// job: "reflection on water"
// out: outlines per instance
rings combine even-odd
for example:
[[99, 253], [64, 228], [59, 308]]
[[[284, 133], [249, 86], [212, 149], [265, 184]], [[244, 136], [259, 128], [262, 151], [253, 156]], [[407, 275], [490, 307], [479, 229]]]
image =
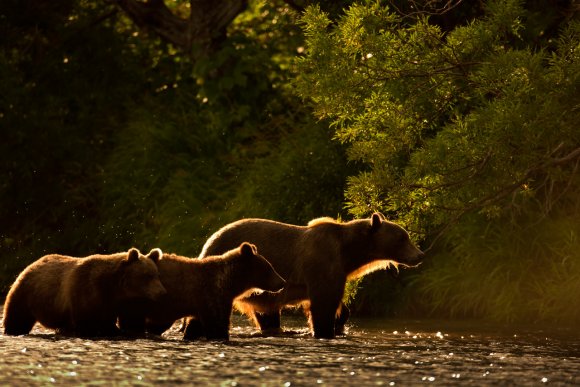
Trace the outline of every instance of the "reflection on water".
[[[303, 331], [287, 337], [256, 337], [244, 318], [234, 317], [230, 342], [183, 342], [175, 326], [161, 338], [129, 340], [91, 340], [60, 337], [38, 327], [29, 336], [13, 337], [0, 335], [0, 385], [63, 384], [126, 385], [181, 384], [234, 386], [260, 385], [277, 386], [354, 384], [359, 385], [461, 384], [580, 385], [580, 337], [570, 330], [554, 331], [503, 329], [491, 326], [436, 321], [356, 320], [350, 323], [347, 336], [333, 340], [315, 340]], [[304, 328], [304, 319], [287, 318], [283, 320], [289, 330]]]

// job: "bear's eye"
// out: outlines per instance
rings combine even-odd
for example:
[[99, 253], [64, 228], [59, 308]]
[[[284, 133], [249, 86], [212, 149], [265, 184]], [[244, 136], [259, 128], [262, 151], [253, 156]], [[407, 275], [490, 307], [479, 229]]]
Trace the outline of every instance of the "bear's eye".
[[408, 241], [409, 237], [405, 232], [400, 232], [397, 238], [397, 241], [400, 243], [404, 243]]
[[141, 277], [144, 282], [147, 282], [153, 280], [155, 277], [156, 276], [152, 273], [143, 273]]

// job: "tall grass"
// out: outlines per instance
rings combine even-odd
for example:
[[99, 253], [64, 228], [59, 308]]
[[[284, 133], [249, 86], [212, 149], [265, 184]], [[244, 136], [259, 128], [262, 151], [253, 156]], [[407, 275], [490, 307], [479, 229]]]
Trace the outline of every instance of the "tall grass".
[[448, 317], [473, 317], [505, 322], [554, 322], [571, 324], [580, 323], [580, 224], [577, 211], [559, 213], [539, 221], [518, 223], [510, 222], [489, 224], [482, 219], [475, 219], [465, 222], [447, 237], [446, 242], [426, 263], [421, 273], [415, 276], [413, 284], [417, 289], [415, 300], [436, 315]]

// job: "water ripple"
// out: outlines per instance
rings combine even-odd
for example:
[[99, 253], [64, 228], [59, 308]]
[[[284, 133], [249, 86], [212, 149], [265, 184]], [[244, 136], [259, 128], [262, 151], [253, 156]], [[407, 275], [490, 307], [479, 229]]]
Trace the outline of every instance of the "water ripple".
[[571, 385], [580, 383], [580, 338], [567, 332], [524, 331], [512, 332], [497, 331], [497, 327], [477, 326], [473, 324], [440, 322], [415, 322], [391, 320], [359, 320], [349, 325], [348, 335], [334, 340], [317, 340], [304, 333], [302, 319], [285, 319], [289, 329], [298, 329], [298, 334], [281, 337], [264, 337], [256, 335], [245, 319], [235, 316], [230, 342], [182, 342], [176, 325], [161, 338], [122, 340], [90, 340], [62, 337], [37, 327], [32, 335], [18, 337], [0, 336], [0, 385], [44, 385], [49, 384], [130, 385], [173, 384], [235, 386], [259, 385], [278, 386], [355, 384], [359, 386], [384, 385], [402, 385], [431, 383], [449, 385], [470, 384], [483, 385], [511, 384], [524, 385]]

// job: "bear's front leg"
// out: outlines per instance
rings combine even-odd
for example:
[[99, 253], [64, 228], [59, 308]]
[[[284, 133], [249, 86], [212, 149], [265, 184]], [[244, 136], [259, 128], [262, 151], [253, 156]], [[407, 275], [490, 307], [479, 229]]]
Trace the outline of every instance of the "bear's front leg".
[[[204, 336], [209, 340], [229, 340], [229, 334], [231, 307], [233, 300], [231, 300], [227, 306], [207, 305], [201, 310], [197, 316]], [[191, 332], [195, 333], [200, 330], [194, 325]]]
[[146, 318], [147, 314], [151, 309], [150, 301], [143, 299], [132, 299], [120, 303], [118, 315], [118, 326], [122, 333], [131, 336], [144, 336], [146, 331]]
[[203, 327], [201, 323], [197, 318], [193, 317], [188, 319], [184, 322], [184, 326], [183, 330], [184, 334], [183, 339], [186, 340], [195, 340], [200, 338], [204, 336], [204, 332]]
[[264, 335], [274, 335], [282, 333], [281, 325], [280, 306], [277, 298], [286, 291], [283, 290], [282, 293], [265, 292], [239, 300], [237, 306], [242, 312], [250, 317], [256, 326]]
[[139, 316], [132, 314], [127, 314], [121, 313], [118, 318], [118, 326], [123, 335], [138, 336], [145, 335], [145, 316]]
[[224, 319], [220, 319], [223, 321], [207, 322], [202, 321], [201, 323], [203, 331], [203, 335], [209, 340], [225, 340], [225, 341], [229, 340], [229, 317], [226, 322]]
[[311, 301], [310, 312], [310, 319], [309, 319], [313, 332], [315, 338], [321, 338], [330, 339], [335, 338], [335, 314], [338, 303], [335, 305], [330, 305], [323, 301]]
[[350, 316], [350, 311], [348, 307], [342, 302], [341, 303], [339, 309], [336, 314], [335, 329], [335, 334], [338, 335], [344, 335], [345, 333], [345, 325], [348, 320]]
[[310, 290], [310, 310], [309, 321], [315, 338], [325, 338], [330, 339], [335, 337], [335, 329], [336, 313], [339, 307], [344, 291], [344, 286], [335, 286], [326, 288], [322, 287], [316, 287]]
[[262, 333], [266, 335], [274, 335], [282, 333], [281, 325], [280, 310], [275, 310], [277, 311], [261, 313], [259, 312], [254, 312], [254, 318]]

